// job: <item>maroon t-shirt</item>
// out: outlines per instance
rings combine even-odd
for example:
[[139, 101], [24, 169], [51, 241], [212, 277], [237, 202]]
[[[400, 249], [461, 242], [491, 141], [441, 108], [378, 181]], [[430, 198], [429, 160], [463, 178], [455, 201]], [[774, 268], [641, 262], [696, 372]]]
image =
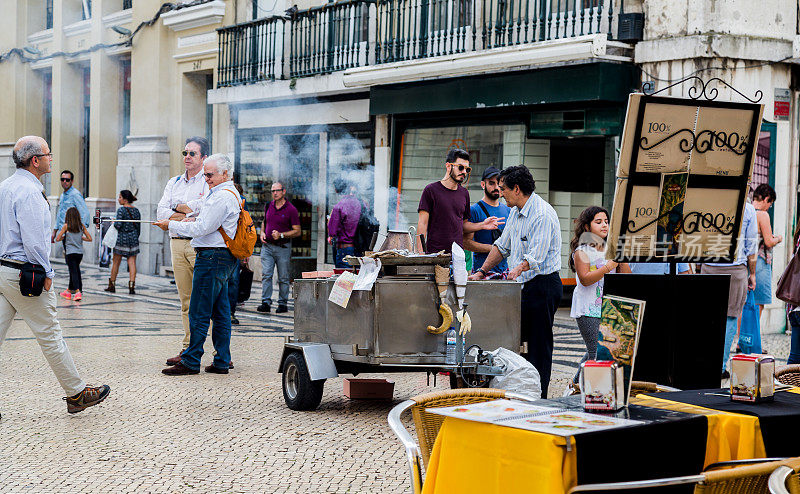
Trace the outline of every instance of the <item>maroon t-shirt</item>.
[[280, 209], [276, 209], [274, 201], [269, 202], [265, 208], [265, 234], [268, 240], [268, 243], [280, 245], [287, 243], [290, 239], [285, 239], [273, 240], [270, 233], [274, 230], [285, 233], [292, 230], [292, 225], [300, 225], [300, 222], [298, 210], [287, 200]]
[[429, 217], [426, 240], [426, 253], [432, 253], [444, 251], [450, 254], [452, 243], [456, 242], [459, 246], [463, 246], [463, 221], [470, 219], [470, 205], [468, 191], [459, 185], [455, 191], [448, 188], [438, 181], [425, 186], [419, 204], [418, 211], [428, 211]]

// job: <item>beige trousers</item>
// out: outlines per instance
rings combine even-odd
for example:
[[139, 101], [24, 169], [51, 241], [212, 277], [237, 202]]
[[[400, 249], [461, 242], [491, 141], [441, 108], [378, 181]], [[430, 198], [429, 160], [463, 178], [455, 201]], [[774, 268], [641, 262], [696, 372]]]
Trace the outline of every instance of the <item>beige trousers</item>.
[[182, 321], [185, 334], [182, 344], [182, 348], [185, 349], [189, 346], [190, 336], [189, 310], [192, 288], [192, 283], [195, 261], [195, 250], [190, 244], [190, 240], [170, 238], [172, 266], [177, 289], [180, 296]]
[[48, 291], [43, 291], [39, 297], [26, 297], [21, 294], [19, 284], [20, 270], [0, 265], [0, 346], [5, 339], [9, 328], [15, 316], [19, 315], [28, 325], [35, 337], [47, 361], [67, 396], [73, 396], [83, 391], [86, 385], [77, 372], [74, 362], [62, 335], [62, 331], [57, 318], [56, 292], [53, 287]]

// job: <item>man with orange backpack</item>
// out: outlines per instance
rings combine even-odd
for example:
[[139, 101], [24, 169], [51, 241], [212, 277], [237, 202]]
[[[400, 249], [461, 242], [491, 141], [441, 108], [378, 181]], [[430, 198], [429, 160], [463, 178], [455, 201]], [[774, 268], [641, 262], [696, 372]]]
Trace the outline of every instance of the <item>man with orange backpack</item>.
[[204, 160], [204, 178], [210, 188], [198, 216], [180, 221], [160, 220], [154, 225], [179, 236], [192, 237], [191, 246], [195, 248], [196, 256], [189, 312], [191, 334], [189, 346], [182, 354], [180, 362], [161, 371], [168, 375], [187, 375], [199, 373], [204, 344], [207, 337], [210, 321], [214, 321], [212, 339], [216, 352], [212, 365], [205, 366], [205, 371], [210, 373], [227, 374], [231, 360], [230, 349], [231, 326], [228, 290], [228, 282], [239, 258], [251, 256], [255, 241], [255, 230], [248, 212], [243, 210], [241, 197], [232, 182], [233, 164], [225, 154], [214, 154]]

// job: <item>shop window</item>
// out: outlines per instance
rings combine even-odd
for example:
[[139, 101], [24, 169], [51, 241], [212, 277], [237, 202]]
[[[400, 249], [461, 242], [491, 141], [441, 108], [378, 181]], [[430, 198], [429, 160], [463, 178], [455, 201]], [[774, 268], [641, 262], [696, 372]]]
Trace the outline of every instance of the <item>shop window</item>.
[[472, 173], [466, 187], [470, 194], [470, 201], [475, 202], [481, 199], [483, 194], [480, 184], [481, 175], [488, 166], [502, 167], [523, 164], [523, 143], [525, 130], [523, 125], [476, 125], [406, 130], [402, 138], [402, 150], [398, 165], [398, 189], [395, 198], [390, 197], [389, 228], [406, 228], [410, 225], [417, 225], [417, 209], [422, 191], [428, 184], [443, 179], [445, 172], [445, 159], [448, 151], [456, 147], [464, 149], [470, 153]]
[[45, 0], [45, 29], [53, 29], [53, 0]]
[[87, 20], [91, 18], [91, 0], [82, 0], [82, 18], [83, 20]]
[[589, 192], [594, 193], [603, 191], [605, 163], [605, 138], [555, 138], [550, 140], [550, 153], [549, 184], [550, 190], [570, 192]]
[[131, 60], [128, 58], [120, 60], [121, 89], [122, 87], [121, 96], [120, 128], [119, 145], [121, 147], [126, 145], [128, 141], [128, 137], [130, 133], [130, 119], [131, 77]]
[[[328, 133], [328, 155], [326, 188], [327, 200], [325, 229], [326, 239], [329, 234], [327, 230], [327, 221], [333, 208], [341, 197], [335, 190], [335, 184], [339, 181], [348, 188], [355, 190], [355, 195], [366, 207], [373, 208], [374, 192], [374, 168], [371, 157], [371, 131], [337, 132]], [[325, 263], [334, 264], [334, 259], [333, 247], [326, 243]]]

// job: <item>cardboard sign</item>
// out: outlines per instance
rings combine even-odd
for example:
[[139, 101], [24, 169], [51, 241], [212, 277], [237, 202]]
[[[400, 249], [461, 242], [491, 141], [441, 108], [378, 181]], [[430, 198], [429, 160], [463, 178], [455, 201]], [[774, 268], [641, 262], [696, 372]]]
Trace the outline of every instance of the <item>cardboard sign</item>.
[[606, 257], [622, 262], [733, 262], [760, 127], [763, 105], [647, 96], [643, 94], [630, 94], [617, 169], [617, 183]]

